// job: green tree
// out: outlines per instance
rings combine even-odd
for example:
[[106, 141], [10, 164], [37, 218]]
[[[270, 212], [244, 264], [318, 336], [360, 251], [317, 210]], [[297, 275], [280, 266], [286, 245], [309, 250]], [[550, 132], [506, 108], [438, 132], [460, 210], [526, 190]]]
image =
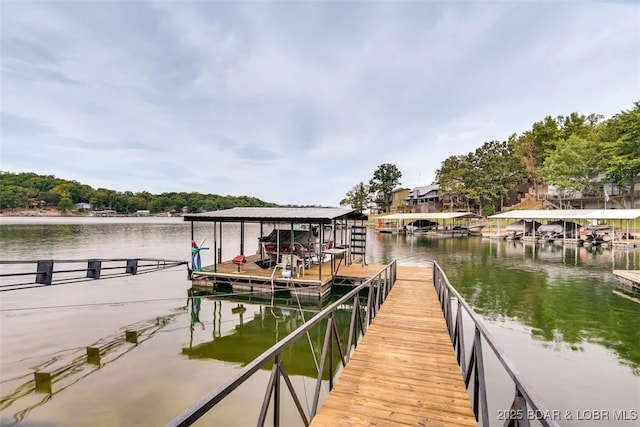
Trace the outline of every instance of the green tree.
[[380, 193], [382, 197], [379, 203], [380, 203], [381, 207], [384, 212], [388, 212], [392, 201], [392, 192], [395, 187], [399, 185], [402, 174], [396, 166], [390, 163], [386, 163], [379, 166], [374, 172], [374, 176], [369, 183], [371, 193]]
[[445, 160], [436, 175], [440, 188], [439, 194], [443, 200], [449, 199], [453, 210], [455, 201], [463, 201], [467, 209], [475, 208], [482, 212], [483, 207], [488, 204], [492, 205], [499, 204], [502, 209], [510, 190], [514, 190], [526, 177], [523, 164], [513, 151], [513, 143], [508, 142], [488, 141], [473, 152], [460, 156], [452, 156]]
[[629, 190], [630, 208], [635, 207], [635, 188], [640, 172], [640, 101], [636, 101], [632, 109], [621, 112], [610, 119], [605, 125], [601, 134], [604, 149], [607, 159], [605, 168], [608, 176], [622, 186], [628, 186]]
[[453, 210], [455, 201], [466, 200], [468, 191], [465, 182], [465, 178], [468, 174], [468, 164], [466, 156], [451, 156], [442, 162], [441, 168], [436, 171], [436, 182], [440, 185], [439, 196], [443, 201], [449, 200], [450, 204], [450, 209]]
[[540, 160], [542, 157], [542, 147], [536, 141], [535, 137], [531, 131], [528, 131], [519, 136], [513, 135], [508, 139], [513, 149], [514, 155], [518, 157], [523, 166], [527, 181], [533, 186], [536, 197], [537, 199], [539, 185], [542, 181], [541, 166]]
[[602, 154], [601, 144], [592, 139], [586, 139], [573, 134], [568, 140], [557, 140], [555, 150], [547, 157], [542, 168], [542, 173], [546, 182], [557, 186], [563, 190], [600, 193], [601, 186], [597, 176], [602, 172], [604, 160]]
[[72, 200], [68, 197], [62, 197], [59, 202], [58, 205], [58, 209], [62, 212], [67, 212], [72, 210], [73, 208], [73, 204]]
[[538, 165], [542, 165], [547, 155], [555, 149], [555, 142], [562, 139], [562, 132], [558, 124], [558, 121], [564, 121], [563, 117], [561, 116], [556, 119], [550, 116], [546, 116], [542, 121], [536, 122], [532, 125], [531, 134], [534, 140], [534, 144], [536, 148], [537, 160]]
[[111, 209], [114, 207], [116, 199], [116, 193], [115, 191], [103, 188], [98, 188], [93, 194], [90, 200], [90, 202], [94, 209], [98, 210], [107, 209]]
[[6, 182], [2, 182], [0, 186], [0, 207], [5, 208], [9, 208], [13, 211], [19, 207], [25, 206], [27, 203], [27, 198], [25, 192], [23, 188], [16, 185], [6, 185]]
[[487, 203], [498, 202], [502, 210], [504, 202], [510, 190], [514, 190], [525, 178], [524, 168], [521, 162], [513, 153], [511, 145], [507, 142], [491, 141], [485, 143], [473, 153], [467, 156], [471, 168], [467, 177], [466, 186], [469, 192], [468, 196], [476, 200], [477, 207], [481, 209]]
[[366, 209], [367, 209], [371, 201], [371, 193], [370, 189], [368, 185], [364, 184], [364, 182], [359, 182], [353, 189], [346, 193], [346, 198], [340, 201], [340, 206], [350, 206], [358, 213], [362, 213]]

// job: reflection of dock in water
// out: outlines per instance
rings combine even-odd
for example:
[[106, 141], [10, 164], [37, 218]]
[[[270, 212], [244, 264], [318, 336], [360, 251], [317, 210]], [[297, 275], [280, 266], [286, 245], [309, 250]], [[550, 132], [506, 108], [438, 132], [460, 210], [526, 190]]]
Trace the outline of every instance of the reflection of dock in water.
[[[213, 329], [210, 340], [193, 345], [193, 330], [189, 346], [182, 349], [182, 354], [191, 359], [209, 359], [238, 364], [242, 366], [248, 365], [264, 352], [291, 333], [321, 311], [323, 307], [332, 302], [330, 297], [320, 301], [315, 299], [297, 303], [296, 298], [274, 298], [271, 302], [271, 295], [261, 294], [222, 294], [202, 296], [203, 304], [213, 303]], [[287, 351], [282, 353], [282, 360], [287, 363], [287, 369], [290, 374], [314, 378], [319, 374], [314, 361], [320, 359], [324, 338], [324, 323], [323, 327], [310, 330], [308, 340], [300, 340], [293, 343]], [[341, 338], [346, 340], [352, 309], [350, 305], [338, 310], [334, 313], [334, 319], [341, 333]], [[235, 302], [235, 307], [230, 307], [231, 313], [238, 316], [234, 321], [234, 328], [223, 333], [220, 322], [222, 308], [230, 309], [228, 305], [222, 305], [220, 301]], [[339, 365], [339, 353], [334, 354], [334, 367]], [[271, 370], [273, 364], [266, 364], [262, 369]], [[329, 371], [322, 374], [325, 380], [329, 378]], [[247, 309], [252, 307], [256, 311], [248, 314]]]
[[[43, 361], [30, 368], [32, 371], [13, 378], [3, 378], [1, 384], [3, 393], [0, 397], [0, 410], [4, 411], [8, 408], [12, 407], [14, 423], [19, 423], [25, 419], [31, 411], [47, 402], [55, 396], [111, 363], [118, 360], [134, 349], [140, 344], [152, 338], [184, 311], [180, 310], [176, 313], [131, 324], [109, 336], [104, 337], [88, 346], [60, 351], [50, 356], [48, 360]], [[3, 394], [10, 389], [9, 393]]]

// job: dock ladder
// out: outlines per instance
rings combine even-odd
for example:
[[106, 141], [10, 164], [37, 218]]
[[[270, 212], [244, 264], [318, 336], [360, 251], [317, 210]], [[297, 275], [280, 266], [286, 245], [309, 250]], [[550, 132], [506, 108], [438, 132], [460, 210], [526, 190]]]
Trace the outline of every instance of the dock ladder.
[[366, 226], [353, 225], [351, 226], [350, 241], [350, 250], [351, 248], [350, 256], [353, 258], [354, 255], [361, 255], [361, 262], [363, 266], [366, 265], [366, 261], [365, 257], [366, 251]]

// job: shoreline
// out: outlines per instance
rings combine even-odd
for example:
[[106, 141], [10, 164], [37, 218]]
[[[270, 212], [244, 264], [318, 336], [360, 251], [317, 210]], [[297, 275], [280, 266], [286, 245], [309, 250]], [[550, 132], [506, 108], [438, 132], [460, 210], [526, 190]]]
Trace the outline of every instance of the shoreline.
[[28, 209], [18, 210], [4, 209], [0, 211], [0, 217], [17, 218], [40, 218], [44, 217], [65, 218], [140, 218], [151, 217], [155, 218], [159, 217], [163, 218], [176, 217], [182, 217], [182, 215], [170, 214], [151, 214], [145, 215], [127, 214], [92, 215], [90, 212], [78, 213], [69, 212], [63, 213], [55, 208], [49, 208], [45, 209]]

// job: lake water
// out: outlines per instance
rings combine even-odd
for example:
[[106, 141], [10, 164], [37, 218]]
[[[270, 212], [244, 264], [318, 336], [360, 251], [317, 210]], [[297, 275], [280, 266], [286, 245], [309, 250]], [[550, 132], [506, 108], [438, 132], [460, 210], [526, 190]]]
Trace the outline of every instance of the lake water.
[[[199, 321], [193, 324], [187, 296], [190, 286], [184, 266], [149, 274], [0, 293], [0, 425], [53, 426], [122, 425], [162, 425], [237, 372], [244, 365], [322, 308], [320, 302], [263, 299], [242, 295], [221, 299], [202, 297]], [[367, 262], [383, 264], [397, 259], [400, 264], [421, 265], [434, 258], [444, 269], [452, 283], [485, 321], [487, 327], [547, 407], [561, 412], [561, 425], [580, 426], [638, 425], [637, 415], [640, 408], [640, 304], [617, 294], [612, 269], [640, 269], [640, 250], [570, 247], [481, 239], [432, 239], [416, 236], [381, 235], [369, 233]], [[190, 225], [179, 218], [5, 218], [0, 218], [0, 259], [147, 258], [190, 260]], [[270, 371], [260, 371], [203, 419], [204, 423], [229, 426], [255, 425]], [[313, 356], [319, 357], [323, 334], [313, 333], [285, 356], [294, 385], [309, 407], [316, 373]], [[57, 373], [50, 392], [33, 392], [33, 371]], [[287, 405], [288, 393], [283, 393], [283, 425], [301, 425], [292, 404]], [[107, 349], [99, 363], [86, 363], [86, 349], [89, 345]], [[257, 250], [258, 227], [246, 229], [245, 253]], [[213, 226], [196, 224], [196, 240], [213, 239]], [[237, 225], [224, 225], [224, 239], [238, 239]], [[138, 330], [138, 345], [123, 341], [125, 330]], [[227, 260], [237, 254], [237, 244], [225, 243], [223, 257]], [[211, 264], [214, 255], [205, 250], [202, 264]], [[493, 404], [492, 412], [508, 408], [509, 402]], [[614, 415], [627, 414], [628, 421], [614, 421]], [[607, 411], [607, 419], [587, 420]], [[488, 374], [494, 372], [489, 360]]]

